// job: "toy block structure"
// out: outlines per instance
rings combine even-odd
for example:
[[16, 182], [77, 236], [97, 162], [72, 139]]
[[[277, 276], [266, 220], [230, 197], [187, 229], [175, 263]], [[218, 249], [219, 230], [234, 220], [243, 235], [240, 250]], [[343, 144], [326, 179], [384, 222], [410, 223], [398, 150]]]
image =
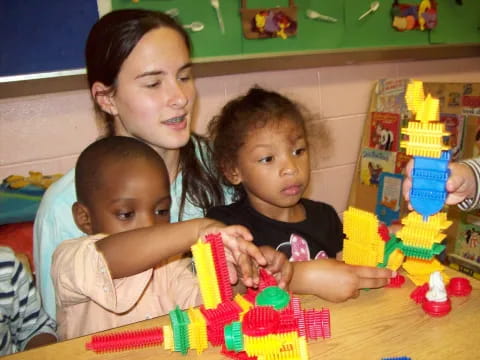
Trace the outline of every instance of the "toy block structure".
[[221, 235], [208, 235], [203, 243], [200, 239], [192, 248], [200, 288], [204, 304], [198, 308], [191, 308], [185, 311], [177, 307], [169, 313], [170, 324], [162, 327], [134, 332], [123, 332], [112, 334], [93, 336], [90, 342], [86, 344], [87, 349], [100, 353], [150, 346], [163, 346], [167, 350], [187, 354], [190, 349], [200, 354], [207, 348], [209, 343], [213, 346], [222, 346], [221, 352], [229, 358], [251, 360], [257, 359], [272, 360], [303, 360], [308, 359], [307, 341], [330, 337], [330, 313], [328, 309], [302, 309], [300, 298], [293, 296], [277, 286], [275, 278], [264, 270], [260, 269], [260, 282], [258, 290], [250, 289], [243, 295], [237, 294], [234, 299], [228, 276], [228, 270]]
[[355, 208], [349, 208], [344, 214], [344, 230], [346, 237], [344, 244], [343, 257], [346, 262], [352, 264], [386, 267], [396, 271], [402, 264], [413, 282], [418, 285], [425, 283], [432, 272], [442, 270], [443, 266], [433, 258], [442, 252], [445, 247], [441, 243], [446, 236], [443, 232], [451, 225], [442, 209], [447, 195], [445, 187], [449, 174], [448, 164], [450, 160], [449, 147], [443, 144], [444, 139], [449, 133], [445, 131], [445, 125], [439, 122], [439, 102], [428, 94], [425, 98], [422, 83], [414, 81], [407, 86], [406, 103], [415, 120], [409, 121], [407, 127], [402, 129], [402, 133], [409, 137], [401, 142], [401, 146], [405, 148], [408, 155], [413, 155], [412, 185], [410, 200], [415, 211], [410, 212], [402, 221], [403, 227], [396, 235], [391, 235], [386, 244], [380, 238], [381, 230], [375, 215]]

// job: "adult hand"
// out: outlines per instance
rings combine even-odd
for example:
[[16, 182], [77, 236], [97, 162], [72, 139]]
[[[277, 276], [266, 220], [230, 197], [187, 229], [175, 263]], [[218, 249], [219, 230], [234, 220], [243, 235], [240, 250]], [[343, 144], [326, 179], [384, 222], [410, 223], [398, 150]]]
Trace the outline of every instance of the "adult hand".
[[[446, 190], [448, 194], [445, 203], [447, 205], [455, 205], [461, 202], [466, 198], [475, 196], [477, 186], [474, 174], [472, 170], [468, 165], [461, 163], [450, 163], [449, 168], [451, 172], [446, 184]], [[408, 203], [409, 210], [413, 210], [410, 201], [410, 191], [412, 187], [412, 178], [411, 174], [414, 166], [414, 161], [412, 158], [408, 163], [405, 169], [405, 178], [403, 182], [403, 194], [405, 199]]]

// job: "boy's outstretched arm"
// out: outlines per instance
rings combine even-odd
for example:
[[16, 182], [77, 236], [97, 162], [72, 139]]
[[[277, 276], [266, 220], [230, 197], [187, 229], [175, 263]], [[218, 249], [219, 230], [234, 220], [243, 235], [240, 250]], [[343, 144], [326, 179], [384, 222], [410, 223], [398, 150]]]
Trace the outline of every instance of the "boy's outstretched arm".
[[367, 288], [377, 288], [385, 286], [389, 283], [389, 279], [396, 275], [391, 270], [365, 266], [349, 265], [334, 259], [320, 259], [293, 263], [294, 270], [292, 280], [290, 284], [290, 289], [293, 293], [302, 294], [311, 294], [332, 302], [341, 302], [349, 299], [359, 297], [360, 289]]
[[243, 276], [244, 280], [251, 281], [253, 272], [250, 257], [261, 264], [265, 264], [265, 259], [256, 246], [251, 242], [252, 237], [249, 231], [244, 227], [239, 225], [227, 226], [217, 221], [209, 219], [196, 219], [170, 224], [160, 224], [149, 227], [119, 233], [108, 236], [96, 242], [97, 249], [102, 253], [108, 265], [112, 278], [122, 278], [140, 273], [157, 265], [162, 261], [174, 256], [184, 253], [201, 237], [209, 233], [220, 233], [226, 248], [230, 250]]

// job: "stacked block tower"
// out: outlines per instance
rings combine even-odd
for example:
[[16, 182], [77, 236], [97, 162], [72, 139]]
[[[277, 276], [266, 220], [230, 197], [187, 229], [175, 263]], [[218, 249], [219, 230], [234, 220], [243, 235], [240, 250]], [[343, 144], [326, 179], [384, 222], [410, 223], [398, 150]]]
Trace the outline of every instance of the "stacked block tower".
[[[402, 266], [407, 272], [410, 279], [418, 286], [428, 282], [431, 274], [436, 271], [443, 271], [443, 265], [434, 257], [442, 252], [445, 246], [441, 244], [445, 237], [444, 231], [451, 225], [451, 221], [447, 220], [446, 212], [442, 211], [447, 194], [445, 188], [449, 173], [448, 164], [451, 157], [448, 146], [444, 144], [444, 138], [449, 135], [444, 124], [439, 122], [439, 100], [424, 95], [423, 82], [414, 81], [408, 84], [405, 101], [412, 116], [406, 128], [402, 128], [402, 133], [408, 137], [399, 144], [414, 158], [410, 199], [413, 210], [401, 221], [404, 227], [394, 235], [389, 235], [387, 229], [379, 223], [375, 215], [362, 210], [350, 207], [344, 214], [344, 230], [346, 237], [344, 244], [344, 259], [346, 263], [385, 267], [396, 270]], [[443, 281], [449, 281], [443, 273]]]

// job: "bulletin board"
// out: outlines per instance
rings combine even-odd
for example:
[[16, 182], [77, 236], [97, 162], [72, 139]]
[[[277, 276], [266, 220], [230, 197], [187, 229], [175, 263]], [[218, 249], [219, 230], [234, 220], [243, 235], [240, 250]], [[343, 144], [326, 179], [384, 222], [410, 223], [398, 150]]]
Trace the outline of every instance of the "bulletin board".
[[44, 72], [83, 68], [85, 66], [84, 59], [84, 47], [89, 30], [98, 18], [97, 4], [96, 0], [69, 1], [61, 0], [16, 0], [12, 1], [0, 1], [0, 33], [2, 37], [0, 44], [0, 76], [17, 75]]
[[[324, 50], [361, 49], [372, 48], [372, 52], [387, 47], [430, 46], [434, 44], [480, 44], [480, 0], [463, 0], [463, 5], [457, 5], [455, 0], [438, 0], [439, 20], [437, 27], [430, 32], [412, 31], [398, 32], [392, 28], [390, 12], [392, 0], [380, 0], [381, 5], [377, 12], [358, 22], [358, 17], [368, 9], [372, 0], [296, 0], [298, 28], [297, 35], [285, 40], [279, 39], [245, 40], [241, 33], [240, 0], [219, 0], [226, 29], [225, 35], [219, 31], [216, 15], [208, 0], [140, 0], [135, 3], [131, 0], [111, 0], [111, 9], [130, 8], [144, 8], [162, 10], [177, 8], [180, 13], [178, 20], [185, 25], [198, 20], [206, 24], [202, 32], [190, 32], [193, 44], [193, 60], [226, 57], [256, 56], [263, 57], [278, 53], [307, 53]], [[15, 75], [83, 68], [84, 64], [83, 51], [86, 38], [92, 25], [99, 17], [96, 0], [69, 1], [59, 0], [0, 1], [0, 30], [2, 34], [2, 49], [0, 53], [0, 76]], [[248, 8], [260, 8], [280, 6], [287, 6], [289, 0], [247, 0]], [[307, 9], [312, 9], [339, 20], [335, 23], [310, 20], [305, 15]], [[418, 4], [419, 0], [404, 1]]]
[[[367, 116], [364, 127], [361, 145], [349, 197], [349, 204], [367, 211], [378, 214], [379, 192], [379, 184], [372, 180], [371, 172], [366, 165], [369, 159], [375, 164], [375, 158], [379, 158], [379, 165], [388, 172], [401, 174], [409, 159], [398, 145], [401, 138], [399, 126], [405, 126], [409, 118], [404, 99], [405, 92], [409, 79], [382, 79], [377, 82], [373, 88]], [[445, 140], [451, 147], [453, 160], [480, 156], [480, 83], [452, 83], [424, 82], [424, 92], [440, 100], [440, 121], [444, 122], [451, 135]], [[455, 205], [448, 208], [448, 218], [455, 223], [447, 231], [450, 249], [457, 235], [457, 227], [464, 217]], [[380, 133], [380, 129], [388, 129], [392, 119], [398, 119], [399, 123], [390, 128], [394, 134], [392, 142], [382, 141], [376, 136]], [[400, 193], [399, 208], [399, 219], [403, 218], [408, 212], [404, 198]]]

